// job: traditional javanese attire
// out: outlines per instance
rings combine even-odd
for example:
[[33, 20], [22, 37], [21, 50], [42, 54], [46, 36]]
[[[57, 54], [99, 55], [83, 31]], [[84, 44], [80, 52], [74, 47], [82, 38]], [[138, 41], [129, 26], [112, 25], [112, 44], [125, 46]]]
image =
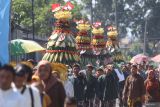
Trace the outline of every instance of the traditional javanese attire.
[[77, 107], [84, 107], [85, 103], [84, 101], [85, 99], [85, 94], [86, 82], [86, 78], [83, 76], [77, 75], [79, 76], [72, 75], [74, 76], [72, 76], [69, 78], [73, 85], [74, 93], [74, 98], [76, 101]]
[[87, 74], [86, 77], [86, 86], [85, 95], [86, 107], [93, 107], [94, 101], [96, 94], [96, 93], [97, 79], [91, 74]]
[[51, 101], [51, 103], [49, 107], [64, 107], [65, 97], [66, 97], [65, 90], [62, 83], [54, 77], [51, 75], [48, 80], [48, 81], [45, 82], [45, 84], [46, 86], [44, 90], [49, 97], [50, 97]]
[[128, 97], [128, 101], [126, 102], [128, 102], [128, 106], [131, 107], [142, 107], [142, 99], [141, 101], [142, 96], [146, 95], [145, 94], [145, 90], [143, 77], [142, 77], [138, 74], [134, 74], [136, 75], [131, 75], [127, 77], [124, 88], [123, 93], [123, 95], [125, 98]]
[[115, 104], [115, 99], [118, 98], [118, 77], [116, 73], [114, 72], [116, 71], [111, 71], [113, 72], [108, 74], [102, 75], [100, 78], [99, 76], [98, 83], [99, 92], [98, 90], [98, 96], [101, 101], [101, 103], [100, 107], [113, 107]]

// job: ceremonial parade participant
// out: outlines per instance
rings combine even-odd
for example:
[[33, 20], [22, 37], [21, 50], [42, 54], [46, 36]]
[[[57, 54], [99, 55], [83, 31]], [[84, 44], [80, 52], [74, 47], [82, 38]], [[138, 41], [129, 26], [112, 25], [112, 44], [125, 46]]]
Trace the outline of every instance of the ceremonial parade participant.
[[146, 75], [142, 65], [140, 64], [138, 64], [138, 72], [137, 72], [142, 78], [143, 76], [144, 81], [145, 80], [147, 76]]
[[73, 67], [73, 74], [70, 78], [71, 83], [72, 82], [74, 90], [74, 97], [76, 101], [77, 107], [84, 107], [85, 103], [85, 94], [86, 84], [86, 80], [85, 75], [81, 72], [80, 74], [80, 66], [78, 64], [74, 64]]
[[151, 70], [148, 72], [148, 76], [145, 82], [146, 96], [145, 98], [147, 99], [145, 99], [146, 103], [156, 103], [160, 102], [160, 84], [158, 80], [156, 78], [155, 74], [153, 70]]
[[98, 96], [101, 102], [100, 107], [114, 107], [115, 105], [115, 101], [117, 97], [118, 99], [118, 78], [114, 70], [112, 65], [107, 65], [104, 70], [105, 72], [105, 74], [101, 76], [98, 80], [98, 86], [99, 90], [98, 92]]
[[125, 102], [127, 101], [128, 106], [131, 107], [142, 107], [142, 103], [144, 102], [145, 89], [144, 85], [144, 81], [142, 77], [138, 74], [137, 73], [138, 70], [137, 65], [132, 65], [131, 70], [131, 75], [128, 76], [126, 80], [123, 92], [123, 101]]
[[52, 69], [50, 63], [47, 61], [43, 61], [43, 60], [39, 62], [38, 65], [38, 75], [41, 81], [43, 86], [44, 86], [44, 90], [49, 97], [50, 97], [51, 101], [51, 103], [49, 107], [64, 107], [64, 103], [66, 95], [65, 92], [63, 85], [59, 80], [52, 75]]
[[96, 78], [96, 82], [97, 82], [95, 87], [96, 87], [95, 99], [94, 103], [94, 107], [99, 107], [100, 103], [100, 101], [98, 95], [99, 88], [97, 87], [99, 87], [98, 84], [98, 79], [102, 74], [103, 76], [104, 72], [102, 68], [98, 68], [96, 71], [95, 78]]
[[31, 71], [32, 73], [32, 69], [28, 66], [24, 64], [18, 64], [15, 68], [15, 77], [14, 82], [15, 86], [15, 90], [18, 90], [22, 95], [25, 99], [26, 101], [26, 105], [24, 106], [31, 107], [42, 107], [40, 95], [40, 93], [37, 88], [29, 86], [28, 84], [27, 86], [27, 82], [31, 80], [29, 79], [32, 78], [27, 76], [29, 76], [28, 73], [29, 75]]
[[[66, 81], [64, 81], [64, 86], [66, 94], [66, 96], [65, 107], [76, 107], [76, 102], [74, 98], [74, 88], [72, 83], [69, 79], [68, 77]], [[69, 72], [65, 75], [68, 75], [69, 78], [69, 75], [70, 77]]]
[[126, 65], [122, 65], [121, 68], [122, 73], [123, 71], [124, 78], [125, 80], [120, 82], [119, 85], [119, 106], [122, 107], [128, 105], [124, 102], [123, 101], [122, 97], [124, 97], [122, 95], [125, 83], [125, 82], [127, 78], [130, 74], [131, 73], [127, 70], [127, 66]]
[[123, 72], [125, 79], [131, 74], [130, 70], [128, 69], [127, 65], [122, 65], [121, 70]]
[[39, 81], [32, 83], [32, 86], [36, 87], [39, 91], [40, 92], [41, 100], [42, 107], [49, 107], [50, 103], [51, 105], [51, 100], [49, 96], [44, 92], [44, 87], [40, 81]]
[[104, 72], [102, 68], [98, 68], [96, 71], [95, 77], [98, 79], [100, 76], [104, 74]]
[[1, 67], [0, 70], [0, 107], [24, 107], [26, 103], [24, 102], [26, 102], [23, 98], [21, 94], [17, 91], [15, 91], [11, 86], [11, 82], [12, 84], [15, 75], [15, 71], [12, 66], [8, 65], [5, 65]]
[[85, 98], [86, 101], [86, 105], [85, 103], [86, 107], [93, 107], [95, 95], [96, 93], [96, 89], [97, 79], [94, 77], [92, 73], [93, 69], [94, 68], [92, 64], [88, 64], [87, 66], [86, 75], [86, 85], [85, 96], [86, 100]]

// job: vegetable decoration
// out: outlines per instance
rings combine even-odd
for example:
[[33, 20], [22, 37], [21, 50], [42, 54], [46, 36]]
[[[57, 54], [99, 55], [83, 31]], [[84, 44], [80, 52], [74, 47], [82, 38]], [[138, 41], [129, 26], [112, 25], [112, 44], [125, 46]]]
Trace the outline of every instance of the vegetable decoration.
[[90, 26], [88, 22], [88, 21], [81, 20], [77, 22], [77, 27], [76, 27], [79, 31], [76, 38], [77, 49], [81, 50], [85, 50], [90, 49], [90, 45], [91, 39], [88, 34], [88, 30], [90, 30]]
[[123, 60], [123, 56], [119, 48], [119, 44], [118, 40], [117, 36], [118, 38], [118, 32], [116, 28], [117, 27], [111, 26], [110, 26], [106, 29], [108, 30], [107, 34], [108, 36], [108, 40], [106, 44], [106, 46], [110, 52], [112, 56], [113, 61], [118, 62], [122, 62]]
[[53, 4], [52, 7], [52, 12], [54, 12], [54, 17], [58, 20], [55, 23], [55, 28], [48, 40], [46, 53], [43, 57], [43, 60], [47, 60], [51, 62], [56, 63], [68, 64], [68, 65], [76, 62], [80, 60], [79, 54], [76, 50], [76, 45], [75, 38], [74, 38], [72, 33], [70, 29], [70, 21], [69, 21], [72, 17], [71, 11], [74, 7], [74, 6], [71, 2], [67, 2], [65, 6], [61, 6], [60, 4]]
[[105, 44], [104, 35], [103, 37], [104, 30], [101, 26], [101, 22], [97, 22], [93, 23], [92, 29], [93, 27], [92, 31], [93, 35], [92, 39], [91, 44], [94, 50], [98, 50], [96, 49], [100, 50], [104, 48], [105, 48]]
[[110, 26], [106, 29], [108, 30], [107, 34], [108, 36], [108, 40], [106, 44], [106, 46], [108, 49], [112, 49], [119, 48], [118, 40], [117, 39], [118, 33], [116, 27], [112, 26]]

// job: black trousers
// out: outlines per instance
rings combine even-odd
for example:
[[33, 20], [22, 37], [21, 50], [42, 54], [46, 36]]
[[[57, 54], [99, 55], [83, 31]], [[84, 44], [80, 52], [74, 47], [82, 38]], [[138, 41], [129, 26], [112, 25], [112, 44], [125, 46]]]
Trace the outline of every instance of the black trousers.
[[77, 107], [85, 107], [85, 104], [83, 100], [80, 100], [76, 102]]
[[94, 105], [94, 100], [92, 99], [88, 99], [90, 100], [85, 101], [85, 107], [93, 107]]
[[116, 100], [112, 100], [110, 101], [101, 101], [100, 107], [115, 107]]

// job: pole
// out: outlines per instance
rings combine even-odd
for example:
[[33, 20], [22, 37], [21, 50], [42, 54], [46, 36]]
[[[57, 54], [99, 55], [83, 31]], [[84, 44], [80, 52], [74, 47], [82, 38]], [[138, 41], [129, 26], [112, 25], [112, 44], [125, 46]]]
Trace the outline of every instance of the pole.
[[[91, 15], [91, 24], [93, 24], [93, 7], [92, 0], [91, 1], [91, 5], [90, 9]], [[91, 32], [91, 39], [93, 35], [92, 34]]]
[[145, 26], [144, 37], [143, 50], [143, 54], [146, 54], [146, 40], [147, 32], [147, 28], [148, 18], [146, 18], [145, 22]]
[[91, 23], [93, 23], [93, 7], [92, 0], [91, 1]]
[[34, 26], [34, 0], [32, 0], [32, 28], [33, 40], [34, 40], [35, 38], [34, 29], [35, 31]]
[[[34, 27], [35, 25], [34, 25], [34, 19], [35, 19], [35, 16], [34, 16], [34, 0], [32, 0], [32, 36], [33, 38], [32, 39], [35, 40], [35, 27]], [[35, 53], [32, 53], [31, 56], [33, 60], [35, 60], [35, 57], [36, 56]], [[27, 56], [27, 57], [29, 57]], [[27, 59], [28, 59], [28, 58]]]
[[117, 0], [115, 0], [115, 24], [118, 31], [118, 27], [117, 18]]

